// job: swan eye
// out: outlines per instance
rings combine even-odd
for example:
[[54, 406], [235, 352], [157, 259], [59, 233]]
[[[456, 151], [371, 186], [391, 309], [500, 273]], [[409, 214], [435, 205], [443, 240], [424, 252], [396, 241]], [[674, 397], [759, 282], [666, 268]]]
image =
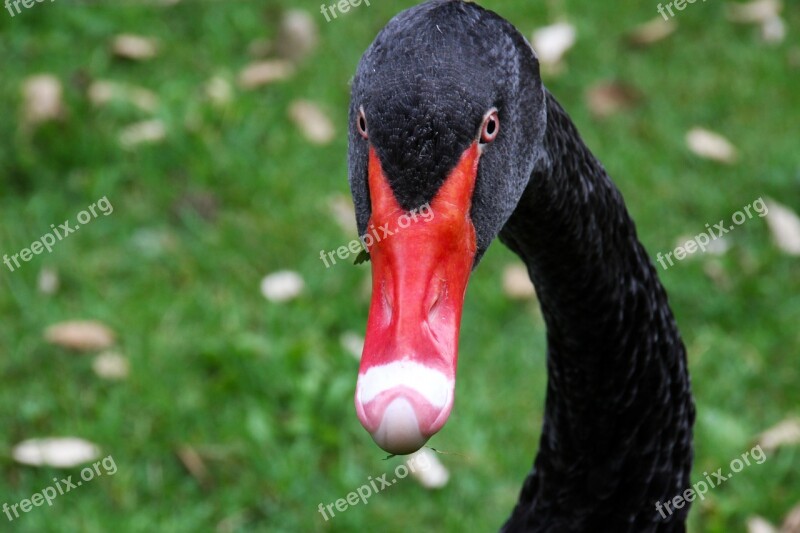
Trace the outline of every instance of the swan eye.
[[361, 108], [358, 115], [357, 122], [357, 128], [359, 133], [364, 139], [368, 139], [367, 123], [365, 115], [363, 108]]
[[492, 110], [485, 118], [481, 130], [481, 136], [480, 140], [481, 144], [486, 144], [495, 140], [499, 132], [500, 126], [499, 116], [497, 110]]

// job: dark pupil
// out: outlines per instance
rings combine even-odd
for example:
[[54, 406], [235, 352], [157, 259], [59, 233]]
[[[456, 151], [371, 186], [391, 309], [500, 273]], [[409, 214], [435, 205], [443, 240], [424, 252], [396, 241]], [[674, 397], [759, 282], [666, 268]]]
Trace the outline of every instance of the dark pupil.
[[490, 119], [490, 120], [487, 125], [487, 129], [486, 130], [488, 135], [493, 135], [495, 131], [496, 124], [494, 119]]
[[359, 126], [362, 132], [366, 131], [366, 125], [365, 121], [363, 117], [360, 117], [359, 120]]

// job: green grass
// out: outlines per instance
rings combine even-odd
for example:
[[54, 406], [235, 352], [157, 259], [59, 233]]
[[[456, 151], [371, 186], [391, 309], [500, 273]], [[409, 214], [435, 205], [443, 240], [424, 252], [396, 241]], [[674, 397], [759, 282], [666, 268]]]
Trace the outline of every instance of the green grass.
[[[362, 51], [393, 13], [413, 2], [373, 2], [327, 24], [314, 3], [309, 8], [320, 26], [321, 46], [293, 79], [251, 92], [236, 90], [233, 102], [220, 110], [203, 99], [203, 84], [215, 74], [234, 81], [253, 39], [274, 37], [281, 10], [291, 1], [183, 2], [171, 7], [150, 7], [131, 2], [87, 6], [62, 0], [38, 4], [14, 18], [0, 12], [0, 252], [15, 254], [49, 229], [106, 195], [115, 209], [12, 273], [0, 265], [0, 502], [15, 503], [50, 485], [53, 477], [79, 473], [19, 466], [10, 459], [11, 446], [26, 438], [73, 434], [99, 443], [119, 469], [10, 523], [0, 514], [0, 529], [16, 531], [203, 531], [224, 523], [229, 531], [495, 531], [509, 514], [537, 447], [545, 384], [544, 327], [536, 304], [508, 301], [500, 287], [502, 268], [517, 259], [499, 244], [493, 245], [471, 282], [464, 310], [456, 406], [447, 427], [431, 441], [453, 476], [446, 489], [431, 493], [408, 479], [325, 522], [316, 510], [394, 468], [401, 459], [387, 460], [356, 420], [352, 399], [358, 363], [338, 344], [342, 332], [364, 330], [368, 303], [363, 287], [370, 268], [339, 265], [325, 270], [318, 255], [353, 239], [334, 224], [326, 203], [331, 194], [346, 194], [346, 115], [349, 81]], [[486, 0], [485, 5], [503, 14], [525, 33], [564, 16], [578, 26], [579, 38], [562, 77], [545, 79], [621, 189], [650, 255], [671, 250], [678, 235], [695, 234], [761, 196], [771, 196], [800, 211], [800, 168], [796, 110], [800, 107], [799, 6], [786, 5], [787, 42], [774, 48], [761, 43], [755, 29], [725, 22], [722, 1], [692, 4], [676, 18], [681, 29], [668, 40], [645, 50], [627, 49], [622, 36], [630, 28], [657, 15], [654, 3], [572, 1]], [[763, 219], [757, 218], [731, 232], [732, 249], [723, 257], [704, 256], [681, 262], [662, 275], [687, 346], [698, 408], [695, 481], [747, 451], [760, 431], [799, 411], [799, 262], [776, 251]], [[784, 448], [761, 465], [749, 467], [693, 506], [692, 531], [741, 531], [747, 517], [758, 513], [777, 523], [800, 498], [800, 449]], [[41, 331], [54, 322], [79, 318], [102, 319], [119, 333], [119, 349], [131, 359], [131, 377], [122, 383], [103, 382], [92, 373], [91, 359], [45, 344]], [[114, 140], [120, 128], [150, 115], [123, 105], [95, 109], [86, 99], [87, 80], [110, 79], [144, 86], [158, 94], [161, 105], [153, 115], [165, 121], [170, 133], [162, 144], [125, 151]], [[67, 119], [26, 134], [20, 129], [20, 85], [27, 75], [49, 71], [63, 80]], [[600, 122], [590, 117], [582, 93], [595, 82], [614, 78], [636, 85], [647, 96], [641, 108]], [[288, 104], [297, 97], [314, 100], [331, 114], [340, 135], [323, 149], [308, 144], [287, 117]], [[740, 148], [741, 162], [729, 168], [693, 157], [684, 146], [684, 133], [695, 124], [722, 132]], [[159, 57], [143, 64], [117, 61], [109, 53], [109, 41], [120, 31], [156, 36], [163, 43]], [[304, 296], [290, 303], [270, 304], [258, 292], [264, 274], [286, 268], [300, 272], [308, 283]], [[204, 456], [210, 479], [203, 487], [182, 467], [175, 451], [188, 444]], [[196, 194], [213, 194], [219, 209], [211, 220], [175, 205]], [[36, 279], [43, 266], [58, 270], [62, 289], [52, 297], [38, 293]], [[730, 282], [721, 289], [703, 271], [714, 262]]]

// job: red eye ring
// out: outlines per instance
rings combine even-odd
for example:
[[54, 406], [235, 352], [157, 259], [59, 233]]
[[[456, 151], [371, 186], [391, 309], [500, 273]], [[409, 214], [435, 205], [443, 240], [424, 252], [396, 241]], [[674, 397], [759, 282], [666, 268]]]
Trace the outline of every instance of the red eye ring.
[[498, 112], [495, 108], [486, 115], [486, 116], [481, 127], [481, 133], [480, 140], [481, 144], [488, 144], [495, 140], [500, 130], [500, 122]]
[[367, 123], [364, 111], [362, 106], [359, 110], [358, 116], [356, 120], [356, 127], [359, 133], [364, 139], [368, 139], [368, 134]]

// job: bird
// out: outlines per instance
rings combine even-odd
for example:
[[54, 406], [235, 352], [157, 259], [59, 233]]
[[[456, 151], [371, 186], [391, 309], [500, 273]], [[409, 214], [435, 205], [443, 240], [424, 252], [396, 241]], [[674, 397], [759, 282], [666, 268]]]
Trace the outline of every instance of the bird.
[[[372, 292], [354, 400], [357, 417], [379, 447], [392, 454], [409, 454], [421, 448], [446, 422], [453, 407], [460, 324], [468, 280], [492, 241], [498, 239], [521, 258], [535, 287], [545, 324], [547, 345], [545, 407], [538, 449], [510, 517], [500, 526], [502, 531], [684, 532], [691, 501], [673, 500], [689, 489], [695, 413], [685, 347], [656, 270], [640, 240], [621, 193], [583, 140], [568, 114], [542, 83], [536, 51], [507, 19], [474, 3], [460, 0], [430, 0], [396, 14], [378, 34], [359, 61], [350, 89], [347, 168], [359, 234], [371, 261]], [[429, 220], [408, 222], [421, 205], [430, 210]], [[497, 401], [513, 391], [501, 390]]]

